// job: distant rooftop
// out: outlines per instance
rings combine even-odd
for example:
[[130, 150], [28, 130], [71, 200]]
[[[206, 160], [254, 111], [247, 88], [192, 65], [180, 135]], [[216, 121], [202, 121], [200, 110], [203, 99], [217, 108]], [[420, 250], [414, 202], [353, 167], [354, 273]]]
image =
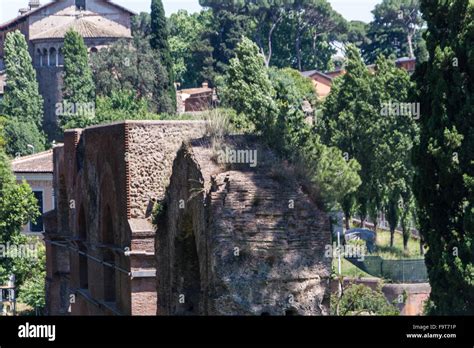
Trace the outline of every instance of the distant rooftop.
[[84, 38], [94, 38], [121, 37], [124, 35], [109, 29], [99, 26], [85, 18], [79, 18], [64, 25], [56, 27], [46, 31], [38, 33], [37, 35], [31, 37], [31, 40], [47, 39], [56, 38], [64, 38], [67, 32], [72, 29], [78, 33]]
[[47, 151], [27, 156], [17, 158], [12, 161], [12, 168], [15, 173], [53, 173], [53, 150], [49, 150]]
[[[15, 18], [4, 23], [0, 23], [0, 30], [7, 29], [10, 25], [14, 25], [18, 22], [41, 10], [46, 8], [52, 5], [57, 2], [65, 0], [54, 0], [41, 6], [39, 1], [34, 0], [29, 2], [30, 8], [20, 9], [20, 15]], [[136, 15], [136, 13], [128, 9], [109, 0], [105, 0], [105, 1], [118, 8], [131, 14], [132, 15]]]

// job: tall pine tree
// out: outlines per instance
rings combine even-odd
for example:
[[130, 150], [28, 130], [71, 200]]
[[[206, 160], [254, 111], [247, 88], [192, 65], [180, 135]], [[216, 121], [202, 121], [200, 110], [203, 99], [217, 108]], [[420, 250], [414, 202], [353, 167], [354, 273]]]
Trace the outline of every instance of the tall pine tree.
[[151, 31], [150, 42], [151, 46], [157, 53], [164, 69], [157, 69], [156, 74], [155, 97], [158, 112], [163, 113], [176, 113], [176, 96], [175, 81], [173, 67], [173, 60], [172, 60], [168, 41], [169, 31], [162, 0], [152, 0], [151, 9]]
[[31, 154], [31, 146], [37, 151], [44, 150], [45, 138], [41, 130], [43, 119], [43, 99], [39, 93], [39, 89], [35, 71], [32, 64], [32, 60], [29, 54], [26, 39], [18, 30], [7, 34], [5, 45], [5, 61], [7, 80], [7, 86], [2, 104], [0, 112], [6, 116], [7, 120], [5, 128], [5, 135], [7, 143], [6, 148], [7, 153], [13, 156]]
[[430, 297], [433, 303], [432, 310], [434, 314], [474, 314], [474, 116], [473, 112], [474, 108], [474, 2], [467, 0], [421, 0], [421, 9], [428, 26], [426, 37], [427, 45], [430, 57], [428, 62], [418, 66], [415, 77], [417, 81], [421, 106], [420, 133], [420, 143], [415, 152], [415, 160], [417, 171], [414, 188], [416, 197], [418, 201], [421, 232], [428, 247], [426, 261], [432, 290]]

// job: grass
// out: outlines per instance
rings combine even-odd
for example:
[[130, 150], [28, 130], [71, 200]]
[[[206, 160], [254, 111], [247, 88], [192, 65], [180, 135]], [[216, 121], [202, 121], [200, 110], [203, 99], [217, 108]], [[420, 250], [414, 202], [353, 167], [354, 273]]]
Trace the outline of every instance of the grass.
[[[397, 259], [420, 259], [424, 257], [420, 255], [419, 244], [419, 240], [412, 237], [409, 238], [408, 243], [408, 250], [405, 252], [403, 245], [403, 236], [399, 233], [394, 233], [394, 246], [390, 248], [390, 231], [377, 230], [377, 251], [369, 255], [374, 256], [379, 256], [384, 259], [396, 260]], [[358, 278], [365, 277], [373, 277], [343, 258], [342, 257], [341, 267], [342, 275], [348, 277]], [[337, 274], [338, 266], [338, 262], [337, 258], [333, 258], [333, 262], [332, 264], [334, 273]]]
[[[363, 271], [348, 261], [343, 258], [341, 258], [341, 272], [343, 276], [355, 278], [370, 277], [374, 277]], [[338, 273], [338, 259], [333, 257], [333, 261], [332, 266], [335, 274], [337, 275]]]
[[408, 243], [408, 249], [409, 250], [405, 251], [403, 245], [403, 236], [399, 233], [394, 233], [394, 246], [390, 248], [390, 231], [377, 230], [377, 250], [373, 255], [379, 256], [385, 259], [407, 259], [414, 258], [416, 259], [424, 257], [420, 255], [419, 240], [412, 237], [409, 238]]

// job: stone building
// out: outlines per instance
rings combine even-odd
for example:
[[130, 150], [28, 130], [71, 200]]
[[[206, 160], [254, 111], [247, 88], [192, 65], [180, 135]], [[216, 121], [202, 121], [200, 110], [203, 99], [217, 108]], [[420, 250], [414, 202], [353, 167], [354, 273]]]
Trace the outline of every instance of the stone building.
[[150, 221], [151, 209], [155, 201], [161, 200], [164, 196], [175, 154], [185, 139], [203, 136], [205, 128], [203, 122], [121, 122], [109, 125], [66, 131], [63, 146], [54, 148], [54, 184], [56, 192], [56, 210], [45, 215], [45, 237], [47, 261], [46, 293], [48, 314], [97, 315], [156, 315], [156, 275], [154, 249], [155, 231]]
[[205, 111], [210, 109], [218, 104], [216, 89], [214, 88], [210, 88], [207, 82], [203, 82], [202, 87], [197, 88], [183, 89], [177, 90], [177, 110], [178, 114], [188, 113], [192, 113]]
[[56, 192], [56, 210], [45, 215], [47, 266], [47, 314], [98, 315], [235, 315], [327, 314], [328, 310], [330, 258], [324, 257], [324, 247], [330, 243], [329, 221], [295, 181], [281, 175], [281, 168], [268, 149], [262, 148], [254, 138], [231, 137], [225, 141], [229, 148], [244, 149], [237, 156], [253, 153], [255, 162], [233, 164], [236, 159], [228, 158], [231, 163], [216, 161], [216, 147], [203, 137], [208, 131], [207, 124], [201, 121], [127, 121], [114, 124], [66, 131], [64, 145], [54, 148], [54, 184]]
[[18, 29], [26, 38], [37, 75], [40, 91], [44, 99], [44, 128], [50, 137], [55, 137], [57, 130], [56, 104], [62, 101], [61, 91], [62, 87], [63, 56], [62, 51], [65, 33], [69, 30], [75, 30], [83, 37], [88, 50], [92, 53], [120, 39], [131, 39], [131, 18], [135, 13], [108, 0], [55, 0], [43, 5], [37, 0], [30, 0], [27, 8], [20, 10], [19, 16], [6, 23], [0, 24], [0, 76], [4, 66], [4, 44], [7, 34]]
[[[30, 186], [38, 202], [38, 209], [41, 214], [46, 213], [54, 209], [53, 171], [53, 154], [51, 150], [35, 154], [16, 158], [12, 162], [12, 168], [18, 183], [26, 181]], [[23, 227], [22, 232], [26, 234], [36, 234], [44, 232], [43, 218], [40, 216], [35, 221], [31, 221]]]

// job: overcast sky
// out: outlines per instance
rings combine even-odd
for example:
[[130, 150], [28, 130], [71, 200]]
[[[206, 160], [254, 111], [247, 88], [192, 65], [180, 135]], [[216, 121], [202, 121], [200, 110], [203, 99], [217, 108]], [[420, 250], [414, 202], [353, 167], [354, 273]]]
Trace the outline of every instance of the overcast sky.
[[[382, 0], [329, 0], [335, 10], [342, 14], [347, 20], [361, 20], [366, 22], [370, 22], [372, 18], [371, 10], [374, 8], [375, 4], [380, 3]], [[26, 7], [28, 0], [0, 0], [0, 22], [4, 22], [15, 17], [18, 13], [18, 9], [21, 7]], [[200, 11], [199, 0], [163, 0], [167, 15], [168, 15], [180, 9], [185, 9], [191, 12]], [[149, 11], [151, 0], [115, 0], [115, 2], [128, 8], [136, 12]], [[42, 5], [43, 4], [49, 1], [41, 0]]]

